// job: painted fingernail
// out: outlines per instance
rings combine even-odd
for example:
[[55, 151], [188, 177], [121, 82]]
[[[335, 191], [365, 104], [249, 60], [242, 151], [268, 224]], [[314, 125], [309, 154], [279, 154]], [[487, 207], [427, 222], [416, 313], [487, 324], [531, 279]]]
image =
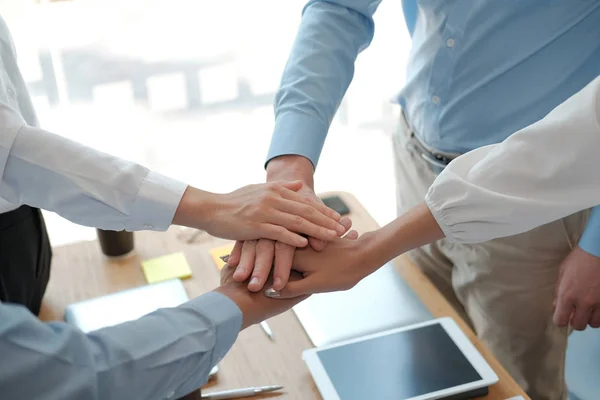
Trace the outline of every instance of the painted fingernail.
[[223, 262], [227, 263], [230, 257], [230, 255], [222, 255], [224, 256], [220, 256], [220, 258]]
[[268, 288], [270, 289], [265, 290], [265, 296], [272, 298], [279, 298], [281, 295], [279, 291], [272, 288]]
[[282, 282], [282, 279], [278, 277], [277, 276], [274, 280], [274, 286], [279, 287]]
[[342, 234], [346, 232], [346, 228], [343, 225], [339, 224], [338, 224], [336, 229], [338, 233]]
[[249, 284], [251, 285], [255, 285], [259, 284], [260, 280], [258, 279], [260, 278], [254, 277], [250, 280]]

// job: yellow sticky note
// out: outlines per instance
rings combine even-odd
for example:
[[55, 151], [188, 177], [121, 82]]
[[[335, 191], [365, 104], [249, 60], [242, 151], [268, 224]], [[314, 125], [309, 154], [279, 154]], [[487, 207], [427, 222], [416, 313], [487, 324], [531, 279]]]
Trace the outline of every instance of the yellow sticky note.
[[142, 262], [142, 268], [148, 283], [153, 283], [167, 280], [177, 278], [183, 279], [191, 277], [192, 273], [189, 265], [183, 253], [180, 252], [148, 260]]
[[230, 245], [227, 245], [216, 248], [210, 250], [211, 258], [212, 256], [213, 261], [219, 270], [220, 270], [225, 266], [225, 262], [222, 261], [220, 257], [225, 256], [230, 254], [233, 249], [234, 245], [232, 244], [228, 244]]

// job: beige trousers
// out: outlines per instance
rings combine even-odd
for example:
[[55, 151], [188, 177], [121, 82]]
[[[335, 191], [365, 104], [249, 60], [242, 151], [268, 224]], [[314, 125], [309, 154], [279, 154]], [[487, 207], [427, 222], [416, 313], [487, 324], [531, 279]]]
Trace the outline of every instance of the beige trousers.
[[[519, 235], [474, 245], [453, 244], [445, 240], [412, 251], [409, 255], [465, 319], [511, 375], [533, 400], [567, 400], [567, 393], [564, 370], [567, 341], [569, 331], [555, 326], [552, 320], [553, 309], [552, 302], [560, 264], [577, 243], [582, 233], [589, 214], [588, 210]], [[393, 136], [397, 184], [397, 196], [398, 212], [401, 213], [421, 202], [436, 176], [426, 161], [412, 151], [406, 149], [406, 126], [400, 123], [400, 129]]]

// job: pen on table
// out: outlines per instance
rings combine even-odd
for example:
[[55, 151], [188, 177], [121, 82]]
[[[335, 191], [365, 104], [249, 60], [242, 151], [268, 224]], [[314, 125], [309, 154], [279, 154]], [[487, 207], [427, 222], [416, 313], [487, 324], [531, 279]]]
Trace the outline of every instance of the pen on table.
[[277, 391], [283, 389], [283, 386], [263, 386], [261, 387], [252, 387], [239, 389], [227, 390], [225, 391], [201, 394], [201, 399], [210, 400], [219, 400], [232, 399], [255, 396], [255, 395]]
[[272, 342], [273, 340], [274, 342], [275, 338], [274, 335], [270, 327], [266, 321], [264, 321], [260, 323], [260, 324], [263, 330]]

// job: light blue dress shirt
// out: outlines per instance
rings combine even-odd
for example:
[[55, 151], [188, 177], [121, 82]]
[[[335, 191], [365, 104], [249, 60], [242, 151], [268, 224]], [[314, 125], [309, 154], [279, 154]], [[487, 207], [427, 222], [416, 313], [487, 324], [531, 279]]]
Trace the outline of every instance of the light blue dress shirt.
[[[4, 400], [127, 399], [165, 399], [183, 396], [204, 384], [212, 367], [220, 361], [236, 339], [242, 324], [242, 314], [234, 302], [219, 293], [208, 293], [176, 308], [160, 310], [138, 320], [86, 334], [64, 323], [42, 323], [24, 307], [0, 302], [0, 398]], [[0, 212], [6, 212], [25, 204], [54, 211], [77, 223], [116, 230], [165, 230], [170, 226], [175, 212], [187, 185], [150, 171], [139, 165], [99, 152], [36, 127], [36, 117], [22, 77], [17, 65], [13, 43], [4, 21], [0, 19]]]
[[71, 400], [109, 399], [114, 400], [151, 399], [171, 399], [184, 396], [204, 384], [212, 367], [222, 359], [236, 339], [242, 323], [242, 315], [235, 303], [222, 294], [210, 292], [176, 308], [159, 310], [137, 320], [85, 334], [73, 326], [60, 322], [42, 323], [23, 306], [0, 302], [0, 398], [7, 400]]
[[[500, 142], [513, 133], [537, 121], [600, 75], [600, 1], [534, 0], [507, 2], [491, 0], [403, 0], [405, 18], [413, 43], [408, 63], [406, 84], [397, 97], [414, 131], [431, 147], [444, 152], [463, 153], [487, 144]], [[374, 30], [373, 15], [381, 0], [312, 0], [304, 8], [302, 22], [282, 79], [275, 103], [276, 122], [268, 159], [285, 154], [303, 155], [317, 164], [331, 122], [353, 76], [354, 62], [359, 52], [370, 44]], [[594, 210], [579, 246], [600, 257], [600, 212]]]

